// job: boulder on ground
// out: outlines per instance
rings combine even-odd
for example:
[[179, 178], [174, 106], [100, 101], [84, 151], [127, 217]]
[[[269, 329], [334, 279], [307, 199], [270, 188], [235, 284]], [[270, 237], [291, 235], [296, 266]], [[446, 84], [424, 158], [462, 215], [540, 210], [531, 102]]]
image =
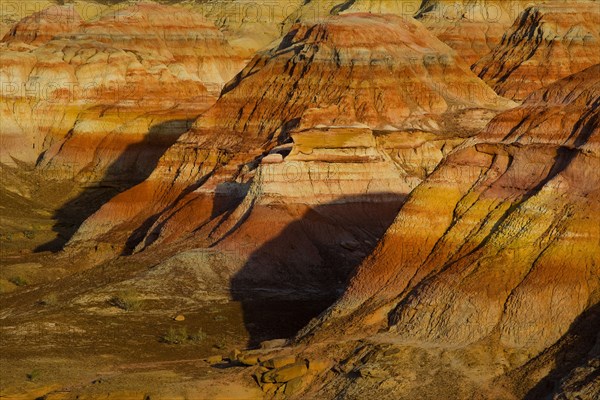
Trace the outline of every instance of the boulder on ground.
[[274, 394], [278, 388], [278, 387], [276, 384], [272, 383], [264, 383], [261, 387], [262, 391], [265, 393], [270, 394]]
[[284, 392], [285, 395], [290, 396], [296, 394], [301, 391], [305, 383], [305, 377], [299, 377], [293, 379], [286, 383], [285, 391]]
[[259, 354], [243, 353], [238, 356], [238, 361], [243, 364], [249, 366], [257, 365], [259, 362]]
[[304, 376], [308, 371], [308, 369], [305, 362], [300, 362], [288, 365], [283, 367], [274, 369], [270, 371], [265, 373], [262, 377], [262, 381], [265, 382], [275, 383], [276, 382], [281, 383], [285, 383], [297, 378]]
[[286, 384], [282, 384], [278, 386], [276, 392], [275, 390], [275, 395], [278, 396], [279, 396], [283, 395], [285, 390]]
[[340, 245], [344, 248], [348, 250], [353, 251], [359, 248], [360, 247], [360, 243], [358, 241], [354, 240], [349, 240], [347, 241], [341, 242]]
[[252, 374], [252, 375], [259, 387], [264, 391], [266, 390], [262, 388], [266, 383], [262, 381], [262, 378], [263, 374], [269, 371], [269, 369], [265, 367], [258, 367]]
[[296, 362], [296, 356], [294, 355], [287, 355], [285, 356], [280, 356], [271, 358], [263, 362], [262, 363], [263, 366], [270, 368], [279, 368]]

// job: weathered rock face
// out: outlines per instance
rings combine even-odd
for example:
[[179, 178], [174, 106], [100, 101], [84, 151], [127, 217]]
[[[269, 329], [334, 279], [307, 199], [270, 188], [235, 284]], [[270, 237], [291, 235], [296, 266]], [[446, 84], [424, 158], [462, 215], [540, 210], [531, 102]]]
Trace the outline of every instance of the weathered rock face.
[[[181, 138], [165, 155], [149, 179], [137, 187], [115, 198], [83, 225], [72, 245], [89, 239], [110, 240], [137, 229], [138, 238], [127, 237], [141, 249], [151, 243], [172, 241], [194, 231], [198, 240], [216, 241], [241, 221], [250, 226], [247, 212], [256, 205], [271, 203], [274, 198], [305, 204], [322, 204], [342, 197], [386, 193], [401, 197], [409, 192], [452, 146], [445, 146], [446, 142], [472, 135], [494, 115], [512, 104], [498, 96], [472, 74], [467, 65], [455, 58], [451, 49], [438, 40], [416, 21], [393, 16], [349, 14], [318, 24], [299, 23], [273, 48], [258, 55], [224, 90], [217, 104], [199, 119], [192, 130]], [[280, 163], [267, 162], [257, 168], [260, 158], [271, 150], [288, 156]], [[414, 157], [415, 153], [427, 160], [423, 169]], [[232, 215], [226, 212], [246, 198]], [[274, 148], [293, 141], [292, 148]], [[331, 165], [336, 169], [336, 179], [331, 179]], [[297, 179], [288, 178], [296, 170]]]
[[600, 158], [599, 102], [600, 94], [600, 65], [596, 65], [533, 93], [522, 106], [497, 116], [485, 130], [453, 153], [412, 194], [377, 248], [358, 270], [345, 294], [324, 318], [325, 324], [342, 327], [349, 334], [385, 327], [396, 336], [438, 344], [465, 345], [488, 339], [491, 347], [518, 348], [535, 355], [558, 340], [582, 312], [598, 302], [600, 280], [598, 244], [600, 232], [597, 222], [600, 216], [597, 166]]
[[522, 100], [534, 90], [600, 62], [600, 34], [597, 29], [600, 18], [600, 8], [598, 2], [584, 2], [549, 3], [529, 8], [522, 12], [497, 46], [486, 56], [474, 65], [474, 71], [500, 94], [515, 100]]
[[[218, 30], [201, 15], [180, 8], [150, 4], [141, 4], [132, 7], [119, 9], [93, 21], [83, 23], [73, 7], [65, 7], [69, 14], [54, 12], [55, 6], [42, 13], [58, 19], [54, 24], [44, 23], [47, 18], [34, 15], [21, 21], [4, 40], [1, 79], [3, 83], [2, 114], [3, 121], [2, 144], [2, 160], [9, 163], [12, 158], [36, 164], [50, 176], [61, 179], [75, 177], [85, 182], [121, 176], [146, 176], [154, 166], [153, 161], [189, 127], [186, 121], [191, 121], [215, 101], [221, 86], [245, 65], [243, 58], [237, 55]], [[78, 20], [77, 27], [66, 23], [71, 20]], [[138, 161], [147, 158], [147, 165]]]

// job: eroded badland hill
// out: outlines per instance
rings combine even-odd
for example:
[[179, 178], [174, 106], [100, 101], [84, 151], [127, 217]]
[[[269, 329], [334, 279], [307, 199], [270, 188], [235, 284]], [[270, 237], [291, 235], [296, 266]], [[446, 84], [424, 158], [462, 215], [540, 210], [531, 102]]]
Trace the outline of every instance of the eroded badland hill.
[[0, 397], [4, 399], [508, 399], [600, 399], [600, 8], [599, 1], [402, 0], [12, 1], [2, 1], [0, 56], [0, 343]]

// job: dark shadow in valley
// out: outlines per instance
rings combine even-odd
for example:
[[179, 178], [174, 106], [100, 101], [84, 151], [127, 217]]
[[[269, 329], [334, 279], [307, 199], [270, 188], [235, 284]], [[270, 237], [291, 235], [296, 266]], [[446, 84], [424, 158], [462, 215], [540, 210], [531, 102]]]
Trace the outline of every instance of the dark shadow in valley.
[[116, 195], [142, 182], [149, 176], [156, 166], [160, 158], [169, 147], [173, 145], [182, 134], [190, 129], [194, 119], [187, 120], [171, 120], [152, 126], [142, 141], [128, 145], [117, 159], [108, 166], [102, 178], [97, 182], [83, 189], [80, 194], [60, 207], [53, 216], [54, 221], [53, 230], [57, 234], [56, 238], [37, 247], [34, 251], [39, 252], [49, 251], [54, 252], [59, 252], [74, 234], [83, 222], [100, 208], [104, 204]]
[[[587, 385], [594, 385], [600, 377], [600, 369], [587, 365], [591, 361], [600, 359], [600, 354], [600, 303], [596, 304], [583, 313], [572, 323], [567, 332], [557, 343], [539, 357], [543, 366], [547, 361], [545, 354], [550, 353], [554, 359], [554, 368], [525, 395], [524, 400], [550, 399], [559, 394], [561, 390], [560, 386], [566, 376], [575, 370], [579, 368], [580, 378], [571, 388], [575, 394]], [[535, 368], [539, 360], [535, 359], [522, 368], [527, 376], [530, 372], [530, 366]], [[583, 374], [587, 366], [588, 374]]]
[[[255, 206], [247, 223], [259, 223], [256, 234], [260, 236], [261, 215], [268, 215], [272, 218], [289, 218], [291, 210], [303, 215], [289, 224], [274, 238], [252, 253], [243, 267], [230, 281], [232, 299], [241, 302], [245, 326], [250, 336], [248, 346], [253, 347], [266, 340], [292, 337], [313, 318], [317, 316], [331, 305], [347, 287], [348, 280], [355, 269], [373, 250], [396, 216], [405, 198], [397, 194], [384, 193], [379, 195], [342, 198], [334, 202], [311, 207], [300, 205]], [[243, 243], [235, 243], [241, 247]]]

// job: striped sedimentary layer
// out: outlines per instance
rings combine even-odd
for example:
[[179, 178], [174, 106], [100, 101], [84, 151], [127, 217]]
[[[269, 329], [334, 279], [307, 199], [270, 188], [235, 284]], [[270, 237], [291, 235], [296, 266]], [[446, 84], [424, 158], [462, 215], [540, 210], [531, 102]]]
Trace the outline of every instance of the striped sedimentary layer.
[[379, 245], [358, 269], [344, 295], [314, 327], [329, 326], [352, 334], [354, 325], [363, 333], [371, 329], [385, 328], [397, 336], [436, 344], [467, 345], [490, 339], [492, 347], [516, 348], [536, 354], [560, 339], [579, 315], [598, 302], [600, 226], [596, 222], [600, 216], [597, 166], [599, 162], [599, 124], [600, 66], [596, 65], [535, 92], [519, 107], [497, 116], [483, 132], [457, 149], [421, 184], [414, 190]]
[[51, 177], [96, 182], [111, 174], [111, 180], [118, 176], [146, 176], [153, 167], [152, 162], [138, 166], [143, 159], [154, 160], [186, 130], [194, 119], [216, 101], [221, 86], [243, 67], [244, 61], [232, 48], [218, 29], [202, 15], [174, 7], [146, 3], [112, 11], [94, 20], [83, 22], [73, 7], [51, 7], [19, 22], [3, 40], [2, 71], [2, 162], [11, 163], [15, 160], [34, 163]]
[[600, 3], [592, 1], [563, 3], [555, 2], [529, 7], [521, 13], [496, 47], [474, 65], [474, 71], [501, 95], [520, 101], [533, 91], [600, 62], [600, 33], [597, 26], [600, 21]]
[[[496, 113], [511, 106], [511, 102], [499, 97], [471, 72], [452, 50], [433, 36], [416, 20], [388, 15], [348, 14], [320, 23], [301, 23], [294, 26], [286, 36], [269, 50], [259, 53], [238, 76], [226, 85], [218, 102], [194, 124], [193, 128], [168, 150], [148, 180], [109, 202], [83, 226], [73, 242], [111, 237], [136, 231], [136, 247], [159, 241], [172, 241], [215, 221], [215, 216], [228, 210], [214, 207], [215, 193], [227, 194], [227, 188], [238, 187], [229, 194], [231, 198], [244, 197], [244, 191], [251, 183], [261, 159], [277, 146], [294, 143], [289, 163], [340, 161], [341, 168], [347, 168], [354, 160], [356, 174], [367, 177], [351, 185], [352, 189], [333, 191], [329, 197], [367, 193], [365, 189], [380, 164], [390, 173], [404, 160], [410, 172], [400, 172], [400, 179], [410, 183], [383, 184], [379, 189], [406, 194], [443, 155], [444, 141], [465, 138], [485, 125]], [[427, 160], [424, 168], [420, 169], [409, 148], [420, 148]], [[346, 140], [344, 135], [355, 138], [357, 143], [335, 144]], [[299, 157], [299, 153], [313, 153], [314, 160]], [[413, 145], [407, 145], [399, 139], [412, 138]], [[425, 142], [438, 141], [430, 150]], [[304, 164], [299, 164], [302, 171], [310, 171]], [[285, 193], [291, 192], [280, 185]]]

